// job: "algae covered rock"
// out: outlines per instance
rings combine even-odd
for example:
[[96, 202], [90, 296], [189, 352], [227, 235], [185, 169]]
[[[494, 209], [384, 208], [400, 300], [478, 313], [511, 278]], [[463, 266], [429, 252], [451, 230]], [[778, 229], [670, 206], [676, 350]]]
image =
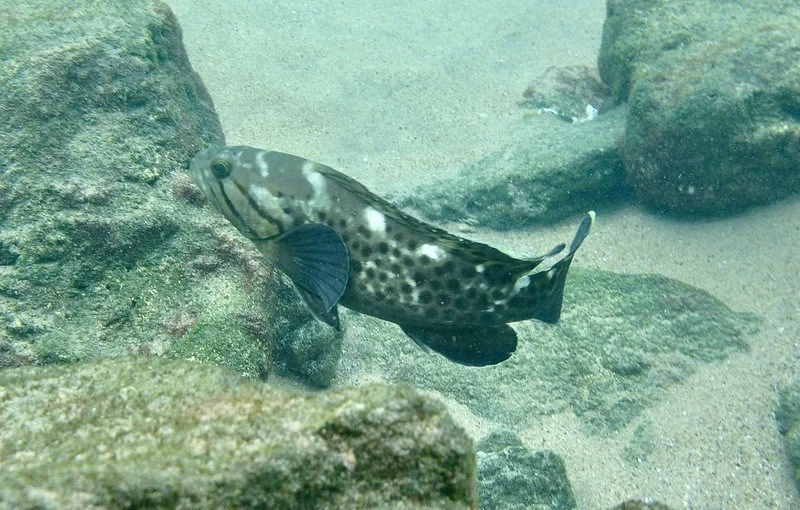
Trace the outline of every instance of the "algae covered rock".
[[373, 386], [307, 395], [291, 393], [241, 378], [224, 369], [185, 362], [122, 358], [63, 366], [14, 368], [0, 372], [0, 463], [0, 508], [361, 508], [390, 507], [417, 508], [475, 508], [475, 455], [471, 440], [452, 421], [441, 405], [409, 389]]
[[628, 100], [626, 133], [622, 147], [628, 180], [643, 203], [677, 214], [731, 214], [751, 205], [768, 203], [800, 191], [800, 89], [800, 77], [795, 69], [800, 56], [800, 3], [787, 0], [747, 0], [732, 2], [709, 0], [678, 2], [663, 0], [609, 0], [599, 60], [600, 75], [619, 101]]
[[335, 375], [341, 355], [342, 341], [342, 335], [334, 329], [309, 316], [307, 321], [277, 340], [274, 349], [274, 371], [276, 375], [289, 378], [302, 383], [312, 388], [328, 388]]
[[413, 208], [425, 217], [436, 220], [472, 223], [491, 228], [505, 230], [560, 220], [572, 214], [582, 214], [602, 203], [618, 200], [623, 193], [624, 167], [617, 147], [624, 128], [624, 110], [619, 109], [590, 122], [570, 124], [552, 115], [535, 115], [520, 121], [512, 139], [496, 151], [463, 168], [455, 178], [441, 181], [435, 188], [427, 187], [419, 188], [407, 195], [396, 197], [398, 204]]
[[782, 388], [779, 393], [778, 408], [776, 411], [776, 418], [779, 432], [784, 436], [784, 440], [788, 457], [793, 470], [795, 482], [800, 491], [800, 382], [796, 381]]
[[577, 504], [567, 476], [565, 462], [554, 452], [545, 450], [533, 452], [524, 447], [516, 435], [505, 429], [491, 433], [476, 444], [479, 475], [478, 488], [481, 508], [492, 509], [531, 509], [552, 510], [577, 508]]
[[[21, 1], [0, 0], [0, 16], [4, 28], [0, 33], [0, 125], [0, 367], [70, 361], [132, 353], [167, 355], [225, 364], [253, 377], [265, 377], [271, 370], [272, 340], [292, 329], [293, 305], [279, 299], [286, 287], [281, 277], [258, 264], [258, 257], [248, 243], [231, 234], [217, 213], [203, 208], [203, 196], [184, 172], [190, 157], [203, 146], [225, 143], [210, 97], [189, 64], [175, 17], [164, 3], [145, 0], [66, 3], [54, 0]], [[271, 319], [264, 310], [273, 310], [286, 319]]]
[[[360, 333], [346, 339], [338, 381], [345, 384], [359, 371], [378, 379], [436, 391], [446, 397], [462, 404], [479, 417], [500, 423], [511, 430], [521, 430], [540, 417], [571, 409], [591, 430], [600, 434], [620, 430], [661, 398], [666, 388], [685, 380], [703, 363], [714, 362], [747, 350], [748, 338], [758, 330], [760, 320], [752, 314], [735, 312], [707, 292], [659, 275], [629, 275], [572, 267], [565, 290], [564, 309], [559, 323], [551, 326], [528, 320], [514, 324], [520, 340], [516, 352], [505, 362], [478, 370], [454, 364], [435, 354], [426, 354], [395, 329], [369, 317], [348, 315], [349, 329]], [[371, 338], [359, 343], [358, 338]]]

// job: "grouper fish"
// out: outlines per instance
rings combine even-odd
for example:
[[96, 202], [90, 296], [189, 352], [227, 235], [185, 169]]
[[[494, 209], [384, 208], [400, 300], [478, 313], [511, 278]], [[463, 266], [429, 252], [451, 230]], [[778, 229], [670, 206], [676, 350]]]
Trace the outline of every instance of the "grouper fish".
[[203, 149], [191, 160], [190, 173], [211, 203], [245, 236], [253, 241], [265, 258], [289, 277], [303, 302], [314, 317], [338, 329], [340, 325], [337, 304], [396, 324], [425, 351], [431, 349], [455, 362], [476, 367], [504, 362], [516, 349], [517, 335], [508, 323], [534, 318], [546, 323], [557, 323], [561, 312], [564, 284], [573, 256], [589, 232], [594, 219], [594, 212], [587, 213], [564, 256], [540, 270], [540, 263], [564, 251], [566, 244], [561, 244], [542, 256], [519, 260], [489, 246], [459, 237], [409, 216], [350, 177], [326, 166], [293, 155], [243, 146]]

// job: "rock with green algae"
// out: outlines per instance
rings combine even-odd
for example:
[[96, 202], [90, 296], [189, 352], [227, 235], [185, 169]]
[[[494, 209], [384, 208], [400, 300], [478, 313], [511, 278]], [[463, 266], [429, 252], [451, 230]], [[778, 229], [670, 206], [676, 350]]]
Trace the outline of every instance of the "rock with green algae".
[[800, 381], [795, 381], [780, 388], [778, 399], [778, 407], [776, 411], [776, 419], [779, 432], [784, 436], [785, 450], [793, 470], [793, 476], [797, 487], [800, 491]]
[[400, 508], [476, 508], [476, 462], [471, 440], [457, 427], [441, 405], [407, 388], [372, 386], [312, 394], [292, 393], [238, 377], [225, 369], [186, 362], [170, 362], [155, 358], [123, 358], [62, 366], [13, 368], [0, 372], [0, 463], [0, 508]]
[[768, 203], [800, 191], [800, 80], [795, 64], [800, 58], [800, 4], [795, 0], [700, 0], [677, 2], [670, 0], [609, 0], [598, 62], [601, 77], [618, 100], [628, 100], [629, 108], [621, 151], [626, 166], [627, 180], [641, 201], [653, 207], [679, 215], [705, 215], [734, 214], [749, 206]]
[[515, 434], [507, 430], [498, 430], [491, 433], [476, 444], [478, 462], [479, 482], [478, 489], [481, 507], [508, 510], [561, 510], [576, 509], [577, 505], [571, 485], [568, 479], [564, 461], [557, 453], [548, 450], [532, 451], [526, 448]]
[[78, 1], [66, 3], [59, 0], [14, 1], [0, 0], [0, 215], [0, 368], [29, 364], [58, 363], [136, 353], [151, 353], [226, 365], [253, 378], [264, 378], [272, 371], [272, 341], [292, 331], [295, 321], [307, 316], [279, 275], [259, 264], [259, 257], [248, 241], [235, 234], [219, 214], [203, 204], [202, 194], [184, 172], [190, 156], [203, 146], [225, 143], [209, 94], [189, 64], [178, 23], [166, 4], [149, 0]]
[[519, 340], [516, 352], [504, 363], [479, 369], [457, 365], [434, 353], [425, 353], [398, 330], [370, 317], [347, 314], [348, 330], [337, 380], [340, 385], [354, 383], [366, 377], [435, 391], [466, 406], [475, 414], [518, 432], [540, 417], [571, 410], [594, 432], [604, 434], [622, 429], [664, 395], [666, 389], [687, 379], [701, 364], [718, 361], [747, 350], [749, 337], [758, 330], [760, 319], [751, 313], [736, 313], [708, 292], [660, 275], [629, 275], [572, 266], [565, 290], [564, 307], [559, 323], [552, 327], [532, 320], [514, 324]]
[[569, 124], [551, 115], [530, 116], [518, 122], [512, 138], [504, 146], [463, 168], [455, 178], [441, 181], [436, 187], [426, 186], [396, 198], [396, 203], [413, 208], [425, 217], [435, 220], [474, 223], [484, 227], [506, 230], [561, 220], [572, 214], [582, 214], [600, 204], [620, 200], [623, 195], [624, 166], [617, 147], [624, 130], [625, 109], [618, 109], [589, 122]]

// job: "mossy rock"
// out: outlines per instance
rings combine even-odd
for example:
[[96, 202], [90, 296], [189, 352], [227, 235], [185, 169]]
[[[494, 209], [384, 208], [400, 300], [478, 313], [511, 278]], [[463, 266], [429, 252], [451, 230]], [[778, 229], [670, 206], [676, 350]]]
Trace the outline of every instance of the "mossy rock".
[[121, 358], [63, 366], [14, 368], [0, 373], [0, 463], [4, 468], [0, 483], [0, 508], [363, 508], [476, 508], [476, 466], [472, 442], [438, 403], [409, 389], [373, 386], [313, 394], [292, 393], [244, 379], [225, 369], [182, 361]]

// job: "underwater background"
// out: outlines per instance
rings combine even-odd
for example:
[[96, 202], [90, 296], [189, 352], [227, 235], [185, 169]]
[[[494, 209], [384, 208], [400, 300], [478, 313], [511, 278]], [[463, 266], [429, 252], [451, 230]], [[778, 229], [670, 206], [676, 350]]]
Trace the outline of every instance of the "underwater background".
[[[262, 360], [240, 345], [258, 334], [236, 340], [234, 353], [198, 353], [184, 343], [214, 330], [217, 318], [205, 319], [199, 297], [183, 308], [181, 295], [168, 295], [175, 312], [147, 311], [165, 330], [164, 339], [145, 342], [126, 353], [241, 365], [244, 375], [293, 389], [344, 388], [382, 382], [414, 386], [438, 400], [475, 442], [506, 433], [530, 451], [554, 451], [563, 461], [571, 490], [551, 508], [606, 509], [629, 499], [654, 500], [674, 508], [798, 508], [798, 473], [786, 440], [791, 411], [800, 411], [800, 201], [796, 187], [800, 166], [789, 167], [786, 187], [763, 180], [775, 193], [718, 209], [701, 204], [680, 211], [675, 197], [642, 192], [636, 177], [621, 175], [637, 163], [618, 149], [625, 137], [627, 110], [652, 106], [627, 101], [629, 91], [618, 83], [586, 91], [596, 71], [609, 6], [599, 0], [475, 2], [432, 1], [382, 2], [170, 0], [190, 62], [212, 99], [226, 143], [278, 150], [329, 165], [437, 225], [518, 257], [534, 256], [570, 239], [585, 209], [597, 211], [596, 225], [576, 256], [567, 284], [562, 321], [554, 328], [531, 322], [514, 325], [520, 333], [520, 350], [497, 370], [457, 367], [435, 355], [427, 355], [389, 324], [344, 310], [345, 333], [340, 337], [314, 323], [293, 340], [278, 316], [303, 317], [292, 292], [282, 288], [246, 304], [242, 330], [279, 331], [258, 337], [266, 344], [283, 338]], [[196, 247], [203, 239], [176, 237], [176, 252], [192, 254], [191, 271], [213, 273], [232, 265], [244, 266], [245, 291], [278, 277], [242, 248], [234, 227], [221, 220], [210, 223], [198, 214], [196, 228], [213, 233], [214, 257], [226, 258], [221, 269]], [[176, 199], [178, 212], [153, 206], [154, 216], [178, 218], [184, 208], [214, 217], [187, 180], [157, 169], [155, 175], [125, 175], [123, 181], [153, 186]], [[566, 81], [594, 99], [601, 113], [549, 107], [537, 94], [537, 84], [552, 78], [551, 68], [568, 69]], [[8, 324], [2, 338], [2, 366], [25, 365], [29, 355], [21, 345], [34, 342], [38, 331], [10, 310], [0, 310]], [[334, 352], [316, 356], [310, 368], [281, 366], [316, 337], [332, 343]], [[108, 204], [101, 187], [52, 192], [71, 207]], [[796, 124], [800, 109], [796, 91], [787, 93], [787, 154], [800, 154]], [[162, 278], [187, 262], [174, 258], [142, 270], [136, 261], [125, 268], [143, 281]], [[138, 234], [156, 244], [187, 228], [181, 219], [144, 226]], [[220, 310], [242, 304], [225, 302], [227, 283], [243, 279], [227, 272], [202, 288], [220, 294]], [[195, 116], [183, 126], [207, 142], [219, 138], [217, 125], [198, 125]], [[796, 29], [800, 16], [788, 2], [773, 1], [770, 8]], [[0, 238], [0, 268], [14, 266], [17, 252]], [[480, 508], [525, 508], [522, 503], [484, 497]], [[287, 307], [259, 323], [258, 306], [276, 301]], [[626, 143], [670, 160], [670, 152], [627, 137]], [[131, 309], [159, 307], [156, 292]], [[52, 361], [82, 360], [81, 346]], [[10, 169], [27, 155], [15, 151], [2, 161]], [[124, 335], [127, 309], [109, 327]], [[777, 163], [745, 154], [753, 169]], [[0, 198], [11, 203], [14, 183], [0, 186]], [[99, 340], [104, 353], [118, 354], [108, 337]], [[697, 10], [715, 13], [713, 2], [696, 1]], [[478, 475], [479, 494], [490, 494], [491, 486]], [[689, 43], [690, 39], [665, 42], [663, 51]], [[612, 2], [621, 12], [638, 2]], [[62, 255], [46, 253], [39, 258], [48, 264]], [[529, 181], [516, 167], [536, 169]], [[720, 71], [735, 78], [735, 64]], [[120, 258], [132, 250], [120, 241]], [[729, 194], [749, 197], [747, 188]], [[12, 296], [4, 282], [0, 294]], [[86, 184], [82, 175], [71, 186]]]
[[[169, 2], [181, 22], [189, 58], [213, 96], [228, 142], [276, 149], [324, 162], [349, 174], [380, 195], [400, 194], [408, 189], [435, 185], [509, 142], [523, 114], [518, 102], [531, 81], [552, 66], [596, 66], [607, 8], [604, 1], [557, 2], [542, 0], [502, 2], [312, 2], [301, 6], [292, 2]], [[519, 435], [528, 447], [552, 449], [564, 457], [579, 508], [607, 508], [627, 497], [650, 497], [679, 508], [794, 508], [799, 501], [774, 416], [778, 387], [797, 378], [800, 347], [800, 201], [797, 197], [723, 217], [674, 218], [630, 202], [596, 206], [598, 217], [594, 230], [576, 257], [573, 268], [590, 267], [623, 273], [664, 275], [707, 291], [736, 311], [754, 313], [764, 319], [759, 332], [748, 340], [749, 349], [717, 363], [704, 364], [642, 412], [640, 420], [612, 433], [588, 435], [580, 419], [568, 410], [534, 420]], [[541, 252], [570, 237], [579, 214], [567, 221], [499, 232], [476, 226], [469, 236], [518, 256]], [[645, 423], [649, 454], [642, 461], [626, 462], [625, 451], [640, 423]], [[461, 405], [452, 405], [459, 422], [478, 438], [493, 427]], [[367, 374], [339, 375], [346, 383], [370, 380], [370, 367], [357, 366]], [[350, 347], [344, 339], [342, 365], [347, 369]], [[585, 314], [603, 303], [579, 303]], [[578, 306], [566, 297], [565, 310]]]

